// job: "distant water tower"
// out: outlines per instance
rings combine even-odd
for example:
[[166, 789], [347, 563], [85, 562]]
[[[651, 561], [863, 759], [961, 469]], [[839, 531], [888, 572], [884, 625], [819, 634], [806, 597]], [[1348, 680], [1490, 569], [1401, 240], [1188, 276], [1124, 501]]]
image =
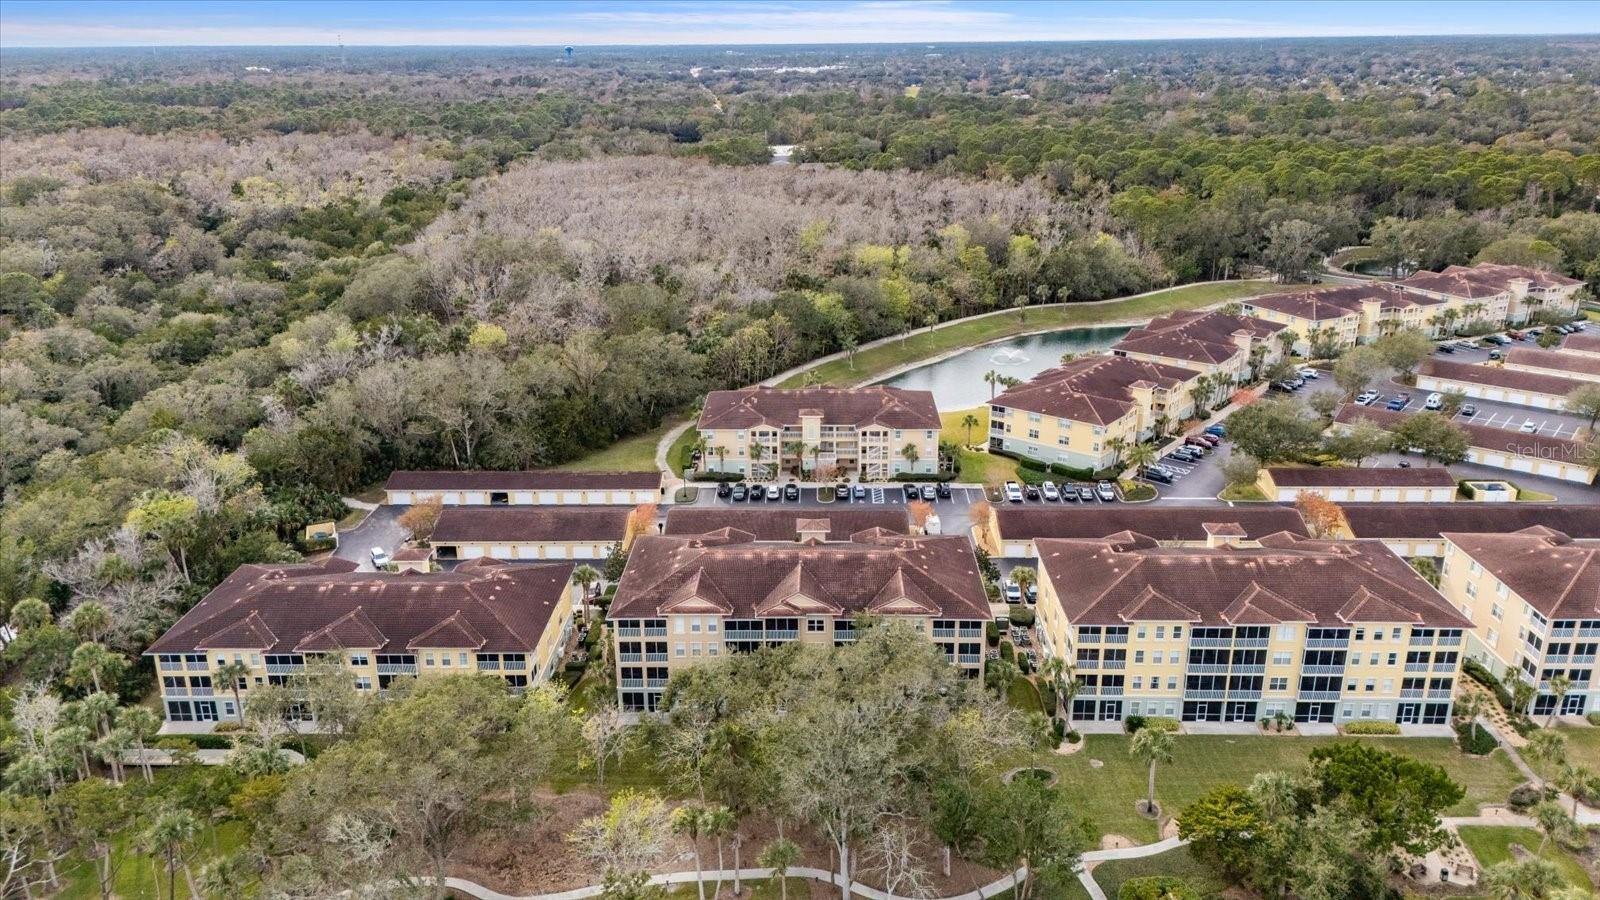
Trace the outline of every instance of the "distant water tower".
[[569, 59], [573, 56], [574, 48], [570, 46], [564, 47], [564, 52], [567, 58]]

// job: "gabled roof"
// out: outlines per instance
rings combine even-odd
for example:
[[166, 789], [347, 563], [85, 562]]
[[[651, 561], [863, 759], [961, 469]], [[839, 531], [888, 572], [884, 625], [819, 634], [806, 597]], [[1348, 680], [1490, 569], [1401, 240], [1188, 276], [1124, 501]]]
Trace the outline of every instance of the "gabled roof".
[[1438, 627], [1466, 628], [1470, 623], [1410, 566], [1377, 541], [1321, 541], [1282, 532], [1261, 537], [1261, 548], [1178, 548], [1118, 540], [1037, 540], [1041, 577], [1048, 578], [1070, 623], [1094, 625], [1118, 625], [1133, 621], [1183, 621], [1207, 625], [1270, 624], [1275, 620], [1339, 626], [1354, 619], [1365, 621], [1418, 622]]
[[660, 613], [670, 612], [684, 614], [703, 613], [732, 614], [733, 606], [702, 566], [694, 572], [678, 586], [659, 608]]
[[1372, 487], [1376, 488], [1435, 487], [1456, 487], [1456, 478], [1446, 468], [1433, 466], [1400, 467], [1365, 467], [1331, 466], [1327, 467], [1269, 467], [1267, 470], [1276, 486], [1286, 488], [1303, 488], [1309, 490], [1326, 487]]
[[1245, 335], [1253, 341], [1265, 340], [1288, 326], [1278, 323], [1273, 323], [1249, 316], [1232, 316], [1216, 311], [1179, 311], [1155, 318], [1145, 325], [1134, 329], [1112, 347], [1112, 352], [1136, 353], [1205, 364], [1221, 364], [1246, 351], [1235, 340], [1236, 335]]
[[733, 507], [722, 505], [713, 507], [674, 505], [667, 508], [665, 533], [669, 535], [699, 535], [730, 527], [748, 535], [744, 540], [793, 541], [798, 539], [802, 523], [819, 520], [827, 522], [827, 541], [847, 541], [852, 534], [872, 528], [881, 528], [901, 534], [910, 533], [910, 518], [905, 506], [859, 506], [835, 504], [823, 516], [815, 518], [792, 508], [759, 506], [753, 507]]
[[1383, 283], [1363, 283], [1261, 295], [1242, 300], [1241, 304], [1247, 308], [1267, 309], [1308, 321], [1329, 321], [1360, 314], [1367, 303], [1378, 302], [1381, 309], [1400, 309], [1418, 306], [1436, 305], [1443, 302], [1420, 294], [1409, 293], [1396, 286]]
[[[1545, 371], [1570, 373], [1576, 375], [1595, 375], [1600, 369], [1593, 358], [1585, 355], [1534, 347], [1514, 347], [1505, 354], [1505, 365], [1510, 366], [1524, 366]], [[1583, 379], [1591, 383], [1593, 379]]]
[[1006, 541], [1022, 541], [1040, 538], [1100, 538], [1120, 532], [1133, 532], [1161, 542], [1204, 542], [1210, 534], [1224, 535], [1208, 526], [1237, 525], [1249, 539], [1285, 530], [1304, 535], [1308, 533], [1302, 518], [1291, 506], [1265, 505], [1246, 505], [1231, 508], [1159, 504], [1131, 505], [1115, 504], [1110, 509], [1099, 503], [1088, 508], [1076, 504], [1061, 506], [997, 506], [994, 511], [1001, 538]]
[[551, 505], [516, 506], [447, 506], [441, 511], [431, 537], [433, 544], [482, 543], [601, 542], [619, 542], [623, 540], [633, 507], [622, 505]]
[[1435, 539], [1445, 532], [1479, 533], [1512, 531], [1542, 524], [1580, 538], [1600, 539], [1600, 504], [1571, 503], [1559, 504], [1537, 503], [1508, 503], [1500, 504], [1464, 502], [1443, 504], [1393, 503], [1364, 503], [1341, 505], [1344, 520], [1353, 536], [1359, 538], [1426, 540]]
[[755, 608], [756, 613], [762, 616], [820, 614], [838, 615], [844, 610], [834, 599], [805, 560], [798, 560], [788, 574], [776, 584]]
[[396, 574], [354, 571], [355, 563], [331, 558], [323, 563], [242, 566], [215, 588], [149, 647], [148, 653], [192, 652], [201, 649], [248, 649], [279, 653], [316, 652], [342, 647], [397, 652], [413, 646], [440, 646], [417, 642], [442, 638], [491, 651], [524, 652], [535, 649], [546, 627], [567, 603], [573, 563], [507, 564], [485, 559], [471, 560], [449, 572]]
[[1111, 355], [1078, 358], [1039, 374], [1029, 381], [1005, 391], [991, 401], [991, 405], [1034, 412], [1053, 417], [1104, 425], [1117, 421], [1135, 408], [1133, 389], [1138, 388], [1176, 389], [1199, 375], [1196, 370]]
[[1548, 527], [1536, 526], [1509, 533], [1465, 533], [1447, 532], [1443, 536], [1543, 615], [1550, 618], [1600, 618], [1600, 541], [1573, 539], [1564, 533]]
[[1540, 393], [1564, 397], [1574, 389], [1590, 382], [1554, 374], [1440, 360], [1428, 359], [1418, 369], [1419, 376], [1428, 376], [1471, 384]]
[[757, 386], [736, 390], [713, 391], [708, 394], [698, 424], [699, 429], [745, 429], [761, 426], [776, 427], [799, 426], [803, 414], [819, 415], [825, 424], [862, 426], [873, 425], [901, 429], [938, 429], [942, 426], [931, 392], [890, 387], [878, 385], [858, 388], [812, 387], [792, 389]]
[[1440, 272], [1419, 272], [1398, 283], [1403, 287], [1433, 292], [1463, 299], [1480, 299], [1496, 296], [1510, 290], [1514, 281], [1527, 280], [1533, 288], [1546, 289], [1569, 287], [1581, 284], [1578, 280], [1528, 267], [1502, 264], [1481, 263], [1470, 267], [1453, 265]]
[[610, 472], [588, 472], [551, 470], [497, 471], [403, 470], [392, 472], [385, 485], [386, 490], [414, 490], [431, 491], [454, 490], [632, 490], [659, 488], [661, 477], [658, 471]]
[[878, 615], [903, 614], [937, 615], [940, 609], [917, 584], [914, 578], [908, 575], [904, 568], [898, 568], [867, 607], [868, 611]]
[[464, 648], [476, 650], [486, 643], [484, 636], [458, 610], [431, 628], [409, 641], [407, 645], [408, 649], [435, 648]]

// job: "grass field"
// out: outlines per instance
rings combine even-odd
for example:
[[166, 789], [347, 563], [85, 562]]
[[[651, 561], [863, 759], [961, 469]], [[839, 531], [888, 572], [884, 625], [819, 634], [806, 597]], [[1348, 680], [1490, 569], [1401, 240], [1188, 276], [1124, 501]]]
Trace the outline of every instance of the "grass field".
[[1010, 705], [1024, 712], [1043, 711], [1042, 701], [1038, 688], [1032, 681], [1025, 677], [1019, 677], [1009, 686], [1007, 699]]
[[651, 471], [655, 469], [655, 452], [660, 439], [673, 427], [681, 422], [681, 418], [669, 417], [661, 426], [648, 432], [623, 439], [605, 448], [554, 468], [567, 471], [603, 471], [608, 472], [631, 471]]
[[1226, 487], [1218, 494], [1218, 498], [1225, 501], [1263, 502], [1268, 499], [1256, 484], [1248, 484], [1246, 485], [1230, 485]]
[[1218, 895], [1229, 886], [1215, 875], [1208, 865], [1194, 857], [1186, 846], [1168, 852], [1147, 857], [1125, 860], [1113, 860], [1097, 865], [1092, 871], [1093, 877], [1109, 897], [1115, 898], [1122, 884], [1130, 879], [1161, 875], [1178, 877], [1204, 897]]
[[[1568, 760], [1573, 764], [1595, 771], [1600, 771], [1600, 727], [1557, 726], [1556, 731], [1566, 738]], [[1543, 777], [1549, 778], [1554, 776], [1556, 767], [1540, 761], [1529, 758], [1525, 755], [1524, 759]], [[1544, 717], [1535, 717], [1535, 721], [1542, 726], [1544, 722]]]
[[997, 485], [1017, 478], [1015, 459], [965, 449], [969, 431], [961, 423], [966, 414], [973, 414], [979, 421], [970, 430], [973, 445], [980, 445], [985, 441], [988, 430], [989, 410], [986, 405], [969, 409], [941, 413], [942, 426], [941, 439], [963, 446], [960, 452], [961, 473], [959, 478], [961, 482]]
[[[1156, 824], [1137, 813], [1134, 803], [1145, 795], [1146, 767], [1129, 754], [1130, 737], [1122, 735], [1085, 735], [1086, 749], [1069, 756], [1047, 753], [1034, 754], [1026, 763], [1055, 769], [1071, 801], [1100, 833], [1120, 833], [1142, 843], [1159, 839]], [[1180, 735], [1173, 762], [1157, 768], [1157, 798], [1168, 813], [1175, 813], [1213, 787], [1226, 783], [1247, 784], [1257, 772], [1300, 769], [1313, 748], [1335, 742], [1338, 738], [1302, 737]], [[1361, 738], [1424, 761], [1443, 765], [1468, 794], [1449, 815], [1475, 815], [1479, 804], [1504, 802], [1510, 790], [1522, 780], [1502, 750], [1484, 758], [1466, 757], [1446, 738]], [[1089, 760], [1100, 760], [1104, 765], [1093, 769]]]
[[[1541, 840], [1540, 832], [1531, 828], [1506, 826], [1463, 826], [1458, 829], [1462, 841], [1478, 860], [1481, 867], [1486, 869], [1498, 863], [1514, 859], [1509, 845], [1518, 843], [1531, 854], [1539, 847]], [[1549, 842], [1540, 856], [1555, 864], [1570, 884], [1585, 890], [1592, 890], [1593, 884], [1582, 863], [1565, 850]]]
[[[131, 847], [128, 837], [118, 840], [113, 859], [123, 860], [115, 878], [114, 892], [118, 897], [137, 898], [167, 897], [168, 884], [165, 871], [159, 862]], [[231, 821], [203, 827], [194, 845], [200, 849], [189, 865], [198, 874], [205, 864], [234, 852], [242, 845], [246, 837], [244, 824]], [[56, 896], [62, 900], [98, 900], [100, 895], [94, 866], [90, 863], [79, 861], [61, 868], [65, 888]], [[177, 874], [174, 895], [179, 900], [191, 900], [181, 869]]]
[[1260, 281], [1244, 281], [1219, 284], [1190, 285], [1116, 302], [1092, 304], [1072, 304], [1006, 312], [918, 334], [857, 353], [853, 359], [834, 360], [786, 380], [781, 386], [800, 386], [810, 380], [831, 385], [853, 385], [869, 381], [887, 371], [957, 349], [969, 347], [1010, 336], [1043, 329], [1089, 326], [1107, 322], [1148, 318], [1176, 310], [1198, 307], [1285, 289], [1289, 286]]

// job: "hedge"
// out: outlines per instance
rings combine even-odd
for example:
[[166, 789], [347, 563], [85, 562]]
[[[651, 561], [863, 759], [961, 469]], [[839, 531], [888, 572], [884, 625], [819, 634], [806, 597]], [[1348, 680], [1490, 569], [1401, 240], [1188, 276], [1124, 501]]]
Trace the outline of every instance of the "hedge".
[[[1096, 481], [1096, 474], [1093, 470], [1069, 466], [1059, 463], [1051, 463], [1003, 450], [990, 449], [990, 454], [1008, 457], [1018, 461], [1018, 474], [1020, 479], [1029, 484], [1037, 484], [1045, 480], [1047, 475], [1057, 475], [1081, 481]], [[1029, 477], [1036, 474], [1036, 480]]]
[[958, 473], [954, 472], [928, 473], [917, 473], [901, 472], [894, 475], [893, 480], [897, 482], [949, 482], [958, 477]]
[[1462, 668], [1464, 674], [1491, 690], [1499, 704], [1508, 712], [1516, 714], [1514, 707], [1514, 700], [1510, 692], [1499, 679], [1494, 676], [1488, 669], [1475, 659], [1468, 658], [1463, 661]]
[[1155, 716], [1145, 716], [1137, 714], [1133, 714], [1125, 717], [1123, 724], [1125, 733], [1132, 735], [1145, 728], [1150, 728], [1157, 731], [1172, 732], [1177, 732], [1181, 726], [1177, 719]]
[[1122, 883], [1117, 894], [1117, 900], [1200, 900], [1201, 894], [1179, 878], [1173, 876], [1158, 875], [1134, 878]]
[[1350, 723], [1342, 727], [1343, 733], [1349, 735], [1397, 735], [1401, 733], [1400, 726], [1392, 721], [1359, 721]]
[[1455, 724], [1455, 729], [1461, 750], [1469, 755], [1482, 756], [1491, 752], [1498, 746], [1498, 742], [1488, 728], [1476, 728], [1470, 723], [1462, 721]]
[[1008, 609], [1008, 619], [1014, 625], [1021, 627], [1032, 626], [1036, 620], [1036, 612], [1023, 604], [1015, 604]]

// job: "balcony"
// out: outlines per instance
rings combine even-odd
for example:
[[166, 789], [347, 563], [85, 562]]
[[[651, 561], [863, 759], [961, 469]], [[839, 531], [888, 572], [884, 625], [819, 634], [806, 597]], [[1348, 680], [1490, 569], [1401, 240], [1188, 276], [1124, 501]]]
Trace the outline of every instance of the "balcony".
[[758, 642], [764, 639], [766, 633], [762, 630], [740, 629], [728, 629], [724, 631], [724, 637], [725, 641], [754, 641]]
[[1107, 634], [1104, 639], [1104, 642], [1110, 644], [1127, 644], [1129, 639], [1127, 634]]
[[1226, 674], [1229, 670], [1228, 664], [1191, 664], [1187, 666], [1186, 672], [1198, 674]]
[[1086, 693], [1099, 696], [1122, 696], [1124, 693], [1124, 686], [1103, 686], [1096, 688], [1092, 688], [1086, 689]]
[[1342, 675], [1345, 671], [1345, 666], [1341, 665], [1305, 665], [1300, 672], [1304, 675], [1322, 676], [1337, 675]]
[[1193, 648], [1228, 648], [1232, 646], [1233, 642], [1231, 638], [1191, 638], [1189, 646]]
[[1431, 670], [1436, 673], [1451, 673], [1455, 671], [1459, 663], [1449, 662], [1435, 662]]
[[175, 697], [181, 697], [188, 696], [189, 692], [187, 686], [163, 686], [162, 692], [164, 696]]
[[1101, 668], [1107, 670], [1122, 670], [1126, 668], [1126, 660], [1102, 660], [1101, 664]]
[[1401, 689], [1399, 693], [1401, 699], [1420, 699], [1424, 697], [1425, 691], [1421, 689]]
[[1240, 664], [1232, 666], [1231, 671], [1236, 674], [1264, 674], [1266, 668], [1265, 664]]
[[664, 688], [666, 686], [668, 679], [661, 677], [652, 677], [645, 679], [645, 687], [656, 689]]
[[214, 688], [206, 686], [191, 686], [189, 689], [190, 696], [205, 697], [215, 696]]
[[939, 627], [937, 626], [932, 628], [932, 636], [935, 638], [952, 638], [956, 637], [956, 629], [952, 627]]
[[1257, 700], [1261, 698], [1263, 691], [1255, 689], [1248, 690], [1233, 690], [1229, 691], [1229, 699], [1240, 700]]
[[205, 672], [210, 670], [210, 665], [209, 661], [202, 660], [200, 661], [191, 661], [187, 662], [185, 668], [189, 671], [196, 671]]
[[1311, 639], [1306, 642], [1307, 649], [1344, 649], [1349, 647], [1349, 638], [1322, 638], [1320, 639]]
[[[643, 662], [643, 654], [636, 652], [620, 652], [618, 655], [619, 660], [623, 662]], [[382, 667], [380, 667], [380, 672], [382, 671]]]
[[981, 658], [980, 654], [959, 654], [956, 658], [959, 664], [966, 665], [974, 665], [979, 663]]
[[477, 660], [477, 671], [498, 671], [502, 668], [499, 660], [488, 660], [481, 659]]
[[1438, 646], [1450, 647], [1459, 646], [1463, 643], [1463, 638], [1458, 635], [1456, 636], [1444, 636], [1439, 638], [1437, 642]]
[[621, 687], [625, 689], [636, 688], [644, 688], [644, 679], [638, 678], [622, 678], [618, 680]]
[[1415, 672], [1419, 673], [1428, 671], [1429, 667], [1429, 664], [1424, 662], [1414, 663], [1408, 663], [1405, 664], [1405, 672]]
[[798, 629], [769, 629], [765, 632], [767, 640], [795, 640], [798, 636]]
[[668, 661], [668, 654], [665, 652], [652, 652], [644, 654], [645, 662], [664, 662]]
[[1550, 631], [1550, 637], [1554, 639], [1565, 638], [1571, 638], [1576, 636], [1577, 628], [1568, 626], [1570, 627], [1553, 627]]
[[1079, 660], [1074, 663], [1074, 668], [1080, 670], [1098, 670], [1100, 667], [1100, 661], [1097, 659], [1088, 659], [1086, 660]]
[[1269, 638], [1236, 638], [1233, 643], [1234, 648], [1257, 649], [1265, 649], [1269, 644]]
[[1427, 698], [1437, 700], [1447, 700], [1451, 698], [1454, 693], [1450, 690], [1429, 690], [1427, 693]]
[[1308, 702], [1321, 702], [1336, 701], [1340, 699], [1341, 695], [1339, 691], [1300, 691], [1297, 700]]
[[1223, 690], [1186, 690], [1183, 697], [1188, 700], [1204, 700], [1223, 699], [1227, 692]]
[[293, 674], [303, 672], [304, 668], [304, 664], [294, 664], [268, 663], [265, 670], [270, 674]]
[[615, 630], [618, 637], [638, 637], [642, 635], [642, 628], [638, 626], [618, 626]]
[[959, 637], [968, 638], [968, 637], [975, 638], [983, 635], [983, 630], [981, 627], [961, 626], [959, 629]]
[[1417, 635], [1412, 635], [1408, 641], [1409, 646], [1433, 646], [1434, 640], [1431, 636]]
[[376, 670], [378, 674], [417, 674], [417, 664], [413, 662], [411, 663], [377, 663]]

